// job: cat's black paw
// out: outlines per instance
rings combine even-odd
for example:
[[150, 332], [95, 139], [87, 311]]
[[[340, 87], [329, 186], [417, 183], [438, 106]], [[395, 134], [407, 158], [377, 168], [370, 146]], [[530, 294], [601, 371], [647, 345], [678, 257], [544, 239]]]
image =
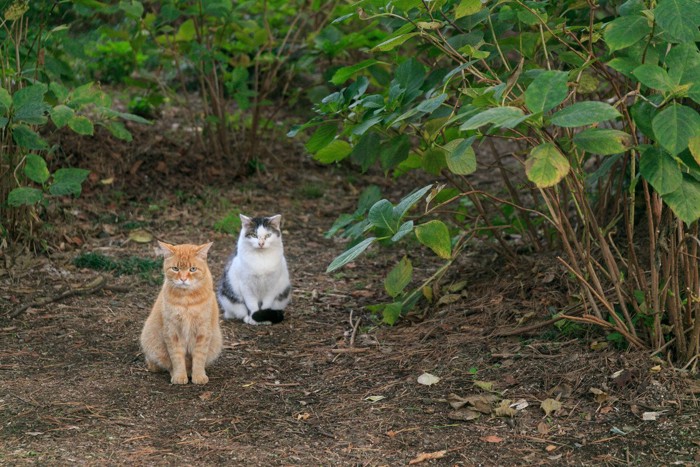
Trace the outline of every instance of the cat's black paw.
[[283, 310], [264, 309], [257, 311], [252, 314], [252, 319], [257, 322], [269, 322], [273, 324], [279, 323], [284, 320], [284, 315]]

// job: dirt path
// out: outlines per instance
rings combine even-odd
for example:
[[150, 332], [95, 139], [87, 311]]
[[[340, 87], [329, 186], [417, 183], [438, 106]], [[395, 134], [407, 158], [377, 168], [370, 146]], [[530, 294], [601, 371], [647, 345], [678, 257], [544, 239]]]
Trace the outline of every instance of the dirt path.
[[[340, 212], [351, 211], [359, 186], [350, 174], [297, 161], [283, 173], [267, 174], [236, 185], [132, 194], [134, 201], [114, 200], [114, 191], [95, 189], [71, 208], [83, 252], [98, 252], [118, 258], [132, 255], [151, 258], [153, 245], [127, 241], [135, 225], [171, 242], [215, 241], [209, 264], [217, 277], [236, 240], [211, 228], [232, 206], [252, 214], [283, 212], [285, 243], [296, 292], [283, 324], [257, 328], [237, 322], [224, 322], [225, 352], [210, 370], [207, 386], [171, 386], [167, 376], [146, 373], [138, 345], [138, 334], [160, 286], [142, 276], [106, 274], [108, 287], [88, 296], [77, 296], [27, 310], [15, 319], [0, 318], [0, 463], [7, 465], [403, 465], [423, 459], [430, 465], [690, 465], [699, 460], [700, 431], [697, 400], [685, 390], [693, 383], [656, 361], [611, 349], [592, 350], [590, 343], [602, 336], [582, 334], [567, 338], [549, 330], [537, 337], [490, 338], [497, 325], [515, 325], [520, 318], [543, 319], [555, 298], [547, 285], [539, 285], [547, 263], [535, 258], [523, 271], [495, 263], [488, 247], [475, 246], [452, 278], [469, 281], [460, 301], [433, 309], [426, 319], [390, 328], [377, 326], [363, 306], [384, 300], [380, 274], [394, 263], [399, 254], [376, 250], [342, 272], [328, 276], [323, 270], [343, 246], [322, 236]], [[99, 273], [70, 263], [78, 253], [67, 234], [67, 252], [45, 257], [4, 258], [11, 267], [0, 271], [0, 302], [3, 316], [29, 300], [56, 295], [66, 288], [90, 282]], [[401, 190], [376, 177], [390, 199], [396, 200]], [[425, 372], [441, 378], [430, 387], [416, 381]], [[644, 412], [658, 412], [656, 420], [644, 421]], [[413, 248], [405, 252], [417, 259], [422, 251]]]

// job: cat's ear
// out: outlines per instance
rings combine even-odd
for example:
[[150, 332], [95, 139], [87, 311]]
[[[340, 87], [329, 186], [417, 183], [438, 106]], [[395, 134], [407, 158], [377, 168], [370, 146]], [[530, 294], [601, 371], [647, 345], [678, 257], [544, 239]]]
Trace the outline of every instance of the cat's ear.
[[202, 259], [206, 259], [207, 258], [207, 254], [209, 250], [213, 244], [213, 242], [210, 242], [205, 244], [198, 246], [196, 252], [196, 256]]
[[248, 228], [251, 224], [252, 219], [249, 217], [242, 214], [239, 214], [240, 219], [243, 227]]
[[168, 258], [174, 255], [174, 246], [164, 242], [158, 241], [159, 247], [155, 249], [156, 254], [164, 256], [166, 258]]
[[281, 230], [281, 223], [282, 215], [281, 217], [280, 213], [269, 218], [271, 226], [275, 229], [277, 230]]

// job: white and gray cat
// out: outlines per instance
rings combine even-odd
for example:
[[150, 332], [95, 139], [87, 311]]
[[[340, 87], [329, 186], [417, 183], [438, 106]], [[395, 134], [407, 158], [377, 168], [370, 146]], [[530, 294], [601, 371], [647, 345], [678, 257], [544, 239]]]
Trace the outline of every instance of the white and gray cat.
[[225, 319], [241, 319], [246, 323], [255, 325], [259, 324], [280, 323], [284, 318], [283, 311], [291, 299], [291, 285], [283, 247], [281, 228], [281, 215], [251, 218], [241, 214], [242, 225], [236, 252], [227, 263], [216, 295]]

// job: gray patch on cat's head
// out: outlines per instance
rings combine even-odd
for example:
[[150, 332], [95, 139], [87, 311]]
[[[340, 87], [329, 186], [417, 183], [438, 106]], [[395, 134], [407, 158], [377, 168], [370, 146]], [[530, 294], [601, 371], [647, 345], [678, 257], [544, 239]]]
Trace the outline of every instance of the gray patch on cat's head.
[[256, 237], [258, 228], [262, 226], [267, 230], [279, 237], [281, 237], [281, 215], [276, 215], [269, 217], [258, 217], [250, 218], [240, 213], [240, 218], [242, 222], [242, 228], [241, 233], [245, 232], [245, 236], [250, 237]]

